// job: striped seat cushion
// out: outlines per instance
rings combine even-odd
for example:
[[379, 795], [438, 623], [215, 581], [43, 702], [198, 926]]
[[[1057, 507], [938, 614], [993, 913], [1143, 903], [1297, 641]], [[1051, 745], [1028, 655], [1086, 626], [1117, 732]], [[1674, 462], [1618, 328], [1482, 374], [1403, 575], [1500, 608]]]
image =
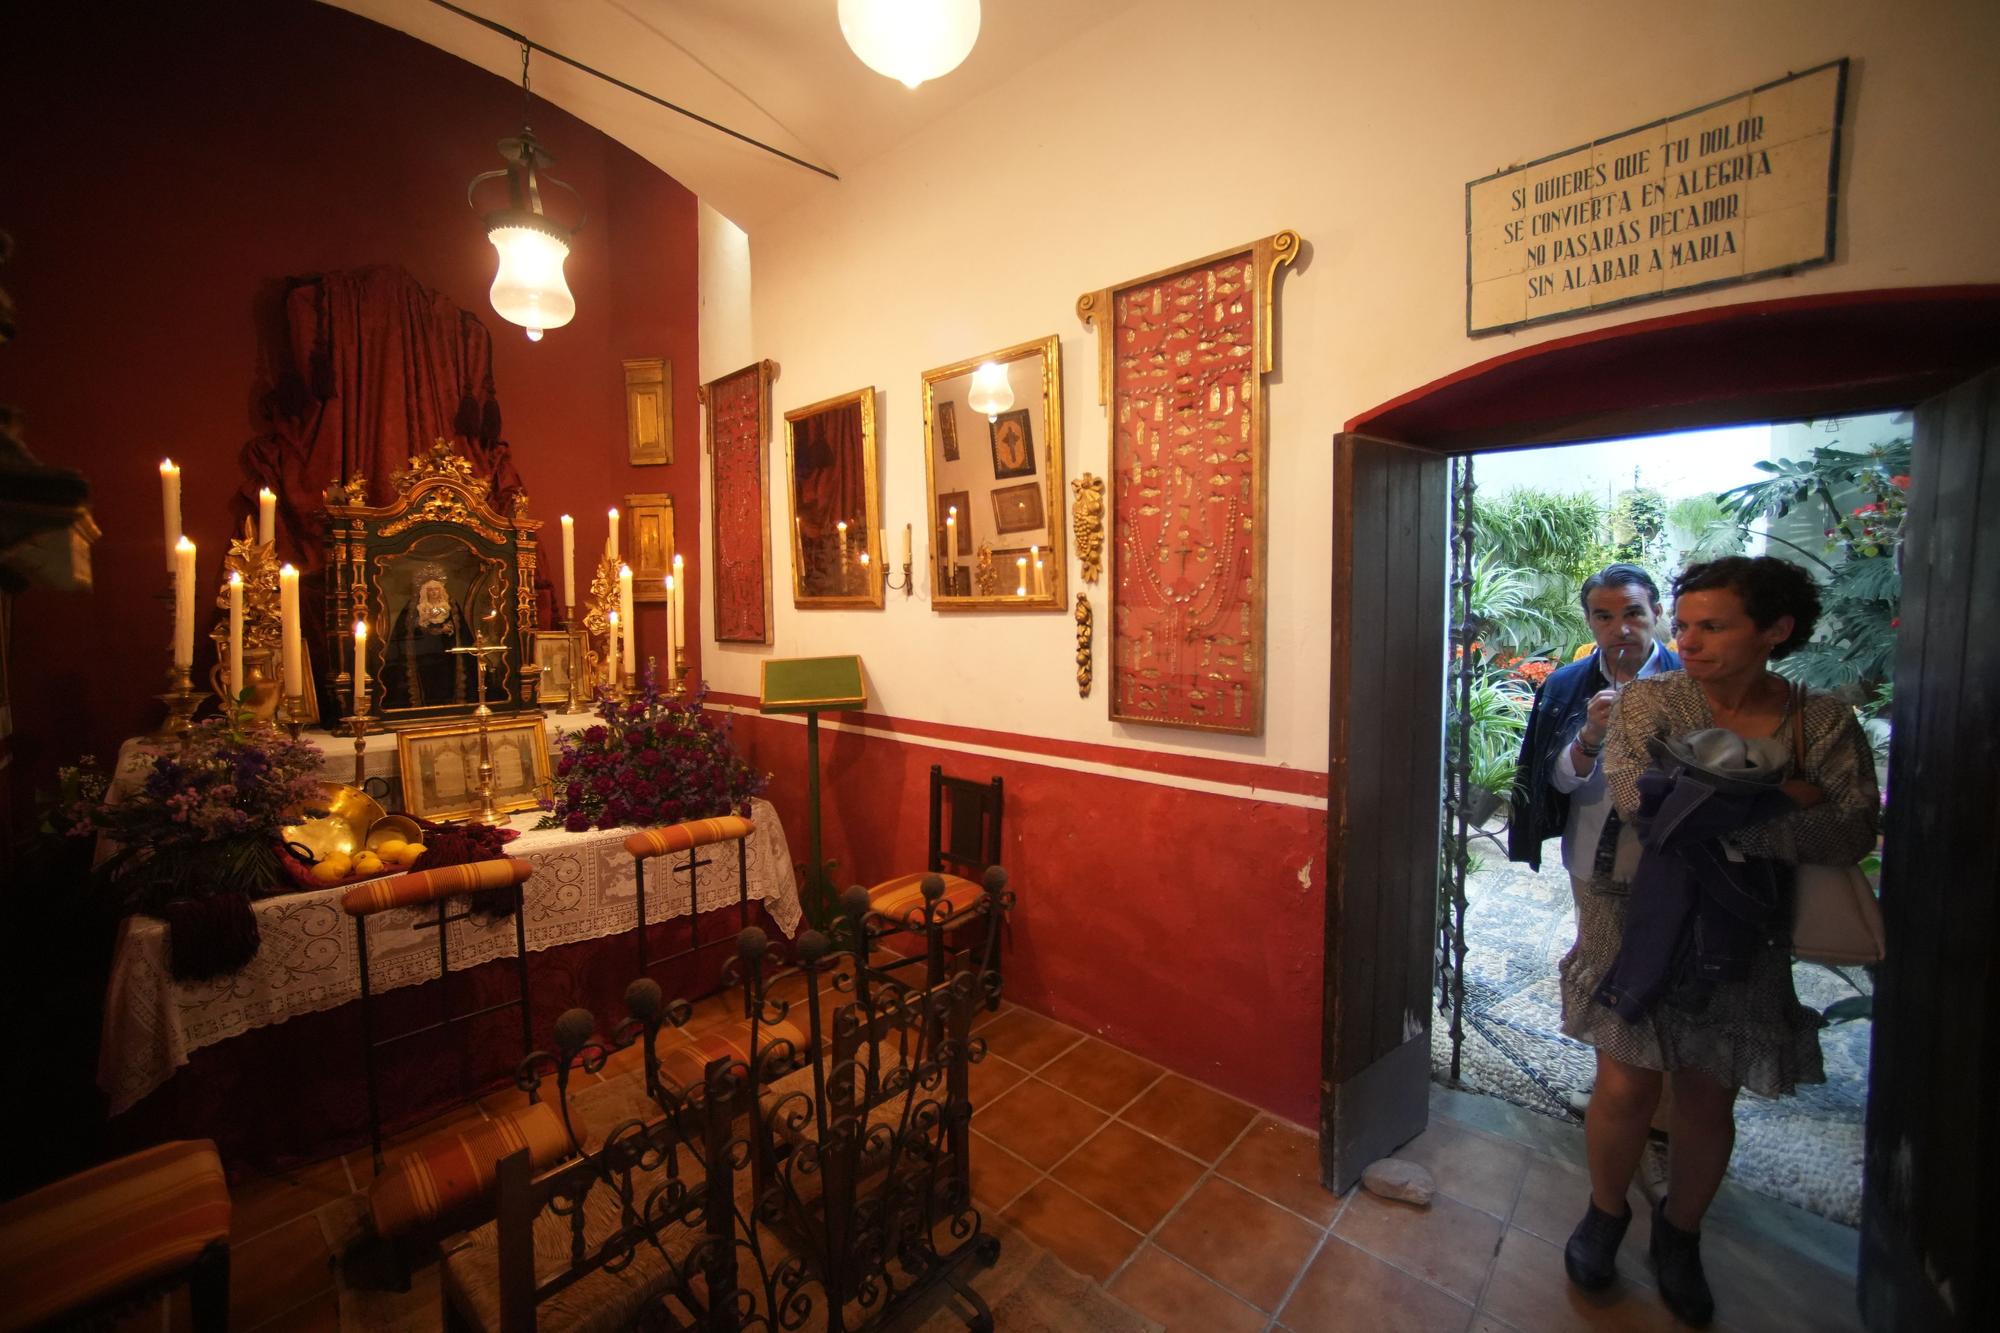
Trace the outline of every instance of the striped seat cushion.
[[628, 836], [623, 845], [633, 857], [644, 858], [680, 851], [714, 843], [747, 838], [754, 830], [754, 823], [749, 818], [731, 815], [692, 820], [637, 832]]
[[[670, 1044], [663, 1037], [658, 1054], [661, 1078], [684, 1089], [702, 1084], [708, 1063], [723, 1058], [753, 1067], [750, 1058], [750, 1021], [741, 1018], [697, 1034], [676, 1033], [679, 1039]], [[758, 1057], [776, 1060], [776, 1071], [788, 1072], [802, 1062], [809, 1050], [810, 1038], [804, 1027], [788, 1018], [775, 1023], [763, 1022], [757, 1026]], [[780, 1056], [769, 1055], [780, 1042], [789, 1043], [789, 1048]]]
[[352, 916], [365, 916], [393, 908], [419, 905], [450, 897], [496, 889], [522, 883], [533, 875], [533, 865], [525, 859], [505, 857], [417, 871], [362, 883], [346, 891], [341, 900], [342, 909]]
[[[910, 921], [921, 925], [925, 903], [921, 886], [931, 872], [919, 872], [895, 877], [881, 882], [868, 889], [870, 910], [898, 923]], [[985, 894], [979, 883], [952, 874], [939, 874], [946, 889], [940, 900], [939, 917], [945, 920], [962, 917], [972, 912]]]
[[546, 1102], [538, 1102], [491, 1120], [474, 1121], [426, 1137], [386, 1165], [370, 1187], [370, 1207], [378, 1237], [393, 1237], [489, 1195], [494, 1182], [498, 1161], [525, 1147], [537, 1172], [571, 1156], [571, 1145], [558, 1113]]
[[209, 1244], [228, 1241], [231, 1205], [222, 1168], [212, 1141], [173, 1141], [106, 1163], [0, 1205], [0, 1292], [9, 1293], [0, 1306], [0, 1329], [28, 1328], [189, 1267]]

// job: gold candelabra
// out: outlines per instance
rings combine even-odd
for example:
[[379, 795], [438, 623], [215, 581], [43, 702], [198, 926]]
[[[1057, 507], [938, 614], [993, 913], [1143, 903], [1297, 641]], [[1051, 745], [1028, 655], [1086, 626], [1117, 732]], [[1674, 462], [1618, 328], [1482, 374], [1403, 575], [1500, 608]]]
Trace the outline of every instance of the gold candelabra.
[[208, 692], [194, 689], [191, 668], [170, 665], [168, 672], [168, 691], [155, 696], [167, 706], [168, 715], [154, 739], [179, 741], [185, 740], [191, 730], [193, 715], [209, 696]]
[[276, 720], [286, 731], [294, 742], [299, 739], [306, 717], [304, 693], [294, 695], [286, 694], [281, 696], [280, 707]]
[[479, 766], [481, 809], [476, 821], [491, 826], [505, 824], [508, 818], [498, 811], [494, 801], [492, 780], [493, 770], [490, 747], [489, 731], [492, 712], [485, 697], [488, 654], [506, 654], [507, 644], [485, 644], [482, 636], [477, 636], [473, 645], [448, 649], [453, 653], [474, 655], [478, 703], [475, 712], [479, 742]]
[[363, 788], [366, 780], [366, 737], [373, 721], [369, 715], [371, 700], [365, 691], [356, 691], [353, 701], [353, 712], [343, 720], [354, 740], [354, 787]]

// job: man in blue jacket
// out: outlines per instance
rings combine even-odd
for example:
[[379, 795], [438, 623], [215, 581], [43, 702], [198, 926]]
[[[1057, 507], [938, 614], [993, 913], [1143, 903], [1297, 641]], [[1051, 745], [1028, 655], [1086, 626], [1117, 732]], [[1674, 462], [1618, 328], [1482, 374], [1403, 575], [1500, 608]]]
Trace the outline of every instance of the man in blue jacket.
[[1552, 672], [1537, 693], [1518, 759], [1508, 838], [1508, 857], [1539, 871], [1544, 840], [1561, 833], [1563, 861], [1578, 885], [1613, 869], [1618, 823], [1598, 760], [1618, 693], [1632, 679], [1680, 668], [1680, 660], [1656, 638], [1663, 611], [1654, 579], [1641, 567], [1620, 562], [1588, 577], [1580, 591], [1580, 601], [1597, 646], [1593, 654]]

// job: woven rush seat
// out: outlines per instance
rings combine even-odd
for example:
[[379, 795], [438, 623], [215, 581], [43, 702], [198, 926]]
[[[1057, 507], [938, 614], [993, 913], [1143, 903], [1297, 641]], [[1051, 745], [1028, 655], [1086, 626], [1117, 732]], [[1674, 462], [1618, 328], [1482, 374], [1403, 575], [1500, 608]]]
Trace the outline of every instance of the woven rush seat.
[[[750, 1020], [738, 1018], [694, 1035], [674, 1029], [674, 1040], [662, 1039], [657, 1050], [661, 1079], [684, 1090], [702, 1085], [708, 1063], [721, 1058], [751, 1066]], [[784, 1067], [789, 1069], [807, 1057], [811, 1038], [804, 1027], [788, 1018], [777, 1022], [761, 1022], [756, 1030], [760, 1057], [779, 1042], [790, 1042], [791, 1055]]]
[[[760, 1106], [775, 1143], [798, 1143], [818, 1140], [817, 1116], [807, 1116], [802, 1124], [793, 1126], [778, 1118], [788, 1097], [793, 1108], [812, 1105], [816, 1096], [813, 1069], [809, 1066], [797, 1070], [770, 1084], [761, 1095]], [[894, 1127], [900, 1124], [906, 1096], [900, 1091], [885, 1098], [867, 1113], [867, 1123], [872, 1128], [881, 1125]], [[885, 1046], [878, 1077], [885, 1080], [901, 1063], [893, 1059], [894, 1052]], [[942, 1102], [943, 1089], [941, 1084], [935, 1097]], [[919, 1088], [916, 1099], [921, 1102], [926, 1094]], [[803, 1103], [796, 1098], [803, 1093]]]
[[[870, 910], [898, 924], [912, 917], [921, 922], [925, 901], [922, 892], [922, 883], [932, 872], [916, 872], [887, 879], [867, 889]], [[984, 894], [983, 885], [954, 874], [938, 873], [945, 886], [938, 911], [940, 920], [948, 926], [978, 915], [975, 910]]]
[[0, 1314], [0, 1329], [26, 1328], [82, 1311], [122, 1292], [137, 1290], [193, 1267], [211, 1246], [227, 1246], [232, 1210], [225, 1177], [212, 1141], [170, 1141], [85, 1171], [0, 1205], [0, 1290], [9, 1294]]
[[548, 1103], [540, 1101], [490, 1120], [472, 1122], [430, 1134], [384, 1166], [369, 1189], [369, 1204], [377, 1235], [387, 1239], [435, 1221], [462, 1207], [491, 1195], [499, 1160], [526, 1147], [536, 1171], [552, 1166], [572, 1155], [570, 1140], [558, 1113]]
[[[647, 1305], [672, 1286], [673, 1274], [668, 1261], [685, 1266], [688, 1255], [707, 1233], [700, 1227], [677, 1222], [654, 1233], [660, 1248], [642, 1237], [635, 1245], [631, 1262], [615, 1269], [595, 1267], [535, 1306], [535, 1327], [543, 1333], [607, 1333], [634, 1328]], [[446, 1240], [440, 1267], [445, 1299], [470, 1328], [486, 1333], [501, 1329], [498, 1221], [491, 1222]], [[533, 1218], [534, 1275], [538, 1283], [571, 1269], [573, 1221], [544, 1209]], [[616, 1190], [601, 1184], [584, 1196], [582, 1241], [588, 1254], [618, 1230], [625, 1220]], [[640, 1203], [670, 1179], [663, 1169], [633, 1175], [634, 1199]], [[684, 1154], [679, 1178], [691, 1191], [700, 1189], [706, 1180], [699, 1160]], [[738, 1213], [748, 1217], [752, 1203], [749, 1173], [744, 1172], [734, 1181]]]

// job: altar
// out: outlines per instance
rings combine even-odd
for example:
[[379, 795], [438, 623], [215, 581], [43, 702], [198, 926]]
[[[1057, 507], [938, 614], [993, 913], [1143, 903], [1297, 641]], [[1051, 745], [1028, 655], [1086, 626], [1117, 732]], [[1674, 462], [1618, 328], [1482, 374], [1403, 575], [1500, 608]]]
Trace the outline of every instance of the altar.
[[[115, 949], [99, 1054], [98, 1081], [112, 1115], [122, 1114], [168, 1082], [197, 1050], [264, 1027], [348, 1004], [360, 996], [354, 922], [338, 906], [348, 885], [269, 896], [252, 903], [261, 945], [245, 968], [207, 981], [179, 982], [171, 976], [169, 927], [159, 919], [136, 915], [123, 922]], [[530, 954], [634, 932], [637, 900], [633, 858], [622, 847], [629, 827], [575, 834], [556, 828], [535, 830], [540, 813], [529, 810], [509, 821], [518, 834], [506, 852], [529, 861], [535, 871], [524, 887], [525, 937]], [[802, 914], [787, 838], [773, 806], [758, 797], [750, 812], [757, 829], [747, 842], [748, 895], [788, 937], [797, 930]], [[370, 920], [370, 978], [378, 994], [416, 985], [438, 977], [436, 938], [419, 923], [433, 919], [425, 909], [386, 912]], [[512, 919], [454, 921], [448, 930], [454, 973], [515, 955]], [[690, 900], [684, 860], [666, 857], [649, 871], [648, 925], [688, 915]], [[733, 906], [739, 901], [734, 855], [710, 858], [696, 870], [693, 903], [699, 914]], [[354, 755], [351, 740], [309, 736], [325, 753], [328, 780], [352, 779]], [[151, 744], [132, 740], [122, 748], [113, 786], [130, 781], [150, 763]], [[376, 744], [366, 754], [371, 775], [394, 778], [395, 748]], [[537, 1028], [545, 1027], [561, 1009], [538, 999]]]

